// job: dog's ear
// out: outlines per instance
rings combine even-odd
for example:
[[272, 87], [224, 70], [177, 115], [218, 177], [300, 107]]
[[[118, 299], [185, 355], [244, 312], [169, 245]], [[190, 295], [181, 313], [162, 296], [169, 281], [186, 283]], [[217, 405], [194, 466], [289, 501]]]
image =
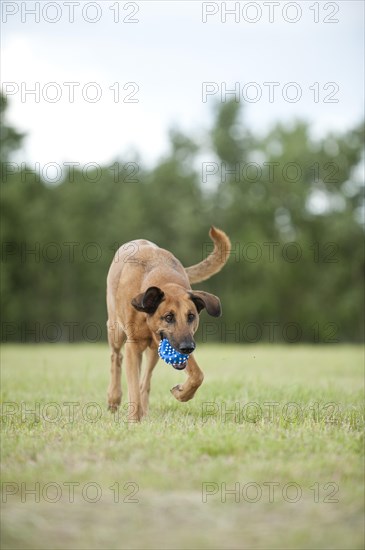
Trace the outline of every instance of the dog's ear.
[[206, 308], [208, 314], [214, 317], [220, 317], [222, 313], [221, 303], [218, 297], [212, 294], [202, 291], [194, 291], [190, 293], [190, 298], [194, 303], [197, 309], [198, 313], [200, 313], [202, 309]]
[[164, 293], [160, 288], [152, 286], [148, 288], [145, 292], [138, 295], [130, 302], [136, 310], [149, 314], [153, 314], [156, 310], [159, 305], [164, 298]]

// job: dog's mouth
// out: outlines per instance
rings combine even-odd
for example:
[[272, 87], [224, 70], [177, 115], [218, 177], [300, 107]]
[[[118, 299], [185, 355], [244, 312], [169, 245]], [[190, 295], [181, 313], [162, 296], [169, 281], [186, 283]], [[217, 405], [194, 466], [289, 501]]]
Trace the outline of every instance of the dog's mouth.
[[187, 364], [187, 362], [180, 364], [172, 364], [173, 368], [180, 371], [180, 370], [184, 370], [186, 368]]
[[[159, 353], [160, 356], [164, 361], [173, 366], [174, 369], [179, 370], [184, 370], [186, 367], [188, 358], [187, 355], [189, 354], [181, 354], [178, 352], [176, 350], [162, 330], [159, 334], [160, 336], [160, 347], [162, 346], [162, 342], [165, 340], [168, 342], [169, 348], [168, 352], [169, 356]], [[183, 359], [185, 356], [187, 360], [183, 361]], [[176, 363], [175, 361], [176, 358]]]

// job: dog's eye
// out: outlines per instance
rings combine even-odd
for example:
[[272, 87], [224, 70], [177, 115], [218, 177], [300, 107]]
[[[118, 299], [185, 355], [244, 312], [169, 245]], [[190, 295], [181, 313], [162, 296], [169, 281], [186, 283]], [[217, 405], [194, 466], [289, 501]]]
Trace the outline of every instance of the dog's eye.
[[189, 313], [187, 318], [189, 323], [193, 322], [195, 318], [195, 315], [191, 313]]
[[172, 323], [174, 320], [174, 316], [171, 314], [167, 314], [164, 318], [167, 323]]

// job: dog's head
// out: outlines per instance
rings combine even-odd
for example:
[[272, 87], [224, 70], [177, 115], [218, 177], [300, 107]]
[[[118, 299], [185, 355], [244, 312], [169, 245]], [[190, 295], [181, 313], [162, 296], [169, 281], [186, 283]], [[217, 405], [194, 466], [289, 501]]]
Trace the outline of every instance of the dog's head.
[[137, 311], [147, 314], [147, 323], [156, 341], [167, 338], [172, 346], [181, 353], [189, 354], [193, 352], [196, 346], [193, 337], [199, 325], [199, 314], [204, 308], [212, 317], [219, 317], [222, 311], [219, 298], [204, 291], [189, 291], [176, 284], [166, 284], [163, 289], [153, 286], [149, 287], [145, 292], [138, 295], [130, 302]]

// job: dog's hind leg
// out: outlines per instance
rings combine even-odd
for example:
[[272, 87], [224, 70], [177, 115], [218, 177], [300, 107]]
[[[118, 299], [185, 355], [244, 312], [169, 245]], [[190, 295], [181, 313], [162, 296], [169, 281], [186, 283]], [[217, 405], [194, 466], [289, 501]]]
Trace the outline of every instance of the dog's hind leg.
[[112, 412], [116, 411], [121, 402], [122, 391], [121, 388], [121, 367], [122, 359], [121, 348], [126, 339], [125, 333], [118, 322], [112, 323], [108, 320], [107, 324], [109, 345], [111, 350], [111, 376], [108, 391], [108, 402], [109, 408]]
[[143, 414], [144, 415], [148, 414], [149, 398], [151, 383], [151, 379], [153, 372], [154, 367], [155, 367], [158, 361], [158, 353], [157, 348], [146, 348], [146, 354], [147, 362], [146, 367], [141, 385], [140, 384], [141, 399]]
[[170, 390], [176, 399], [183, 402], [187, 401], [193, 398], [194, 394], [202, 383], [204, 378], [204, 375], [194, 358], [193, 355], [190, 355], [187, 364], [185, 371], [187, 373], [188, 377], [184, 384], [180, 384], [174, 387]]

